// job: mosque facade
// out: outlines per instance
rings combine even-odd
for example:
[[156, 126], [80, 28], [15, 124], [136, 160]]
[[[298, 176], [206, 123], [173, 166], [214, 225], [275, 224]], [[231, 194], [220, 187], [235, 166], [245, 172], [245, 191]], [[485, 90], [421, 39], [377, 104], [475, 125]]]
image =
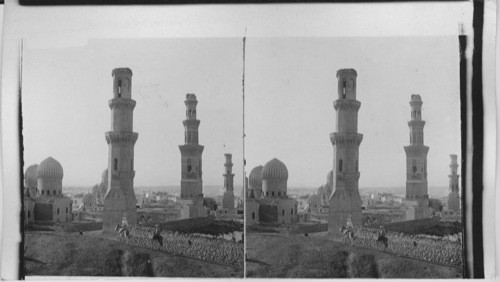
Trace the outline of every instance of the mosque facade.
[[35, 223], [39, 222], [50, 223], [67, 222], [72, 221], [72, 200], [62, 194], [62, 187], [63, 169], [60, 163], [50, 156], [38, 165], [35, 164], [28, 167], [25, 173], [24, 202], [24, 217], [25, 223]]
[[249, 176], [249, 186], [245, 214], [247, 224], [286, 224], [295, 223], [299, 220], [297, 212], [298, 204], [296, 200], [288, 197], [287, 190], [288, 171], [284, 163], [275, 158], [262, 166], [255, 167], [251, 172]]
[[408, 123], [410, 130], [410, 145], [404, 147], [406, 155], [407, 180], [406, 183], [406, 205], [407, 203], [406, 220], [425, 218], [430, 215], [427, 175], [427, 156], [429, 149], [424, 143], [424, 135], [423, 130], [425, 123], [422, 119], [421, 107], [423, 103], [420, 95], [413, 94], [410, 101], [411, 111], [411, 119]]
[[181, 193], [180, 197], [183, 204], [181, 211], [181, 218], [189, 218], [205, 216], [206, 213], [203, 207], [203, 193], [202, 170], [202, 155], [204, 147], [199, 144], [198, 135], [198, 129], [201, 121], [197, 119], [196, 110], [198, 102], [195, 94], [186, 94], [186, 98], [185, 102], [186, 108], [186, 118], [183, 122], [185, 133], [185, 144], [179, 146], [181, 154]]
[[136, 105], [136, 101], [132, 100], [131, 94], [132, 72], [129, 68], [117, 68], [112, 71], [114, 97], [108, 102], [111, 109], [111, 130], [105, 134], [109, 149], [108, 168], [108, 190], [104, 198], [103, 204], [103, 233], [115, 233], [114, 229], [117, 224], [121, 224], [123, 216], [125, 217], [130, 225], [135, 225], [137, 218], [136, 199], [134, 191], [134, 179], [135, 175], [134, 164], [134, 147], [138, 137], [137, 133], [133, 132], [133, 111]]
[[361, 205], [362, 203], [358, 187], [358, 182], [360, 177], [359, 166], [359, 147], [364, 135], [358, 133], [358, 113], [361, 103], [356, 100], [357, 80], [357, 72], [353, 69], [342, 69], [337, 71], [338, 85], [338, 99], [333, 103], [336, 114], [336, 132], [329, 135], [333, 146], [333, 165], [332, 186], [335, 189], [329, 200], [329, 210], [328, 229], [330, 233], [338, 234], [341, 226], [345, 226], [349, 217], [355, 227], [361, 227]]

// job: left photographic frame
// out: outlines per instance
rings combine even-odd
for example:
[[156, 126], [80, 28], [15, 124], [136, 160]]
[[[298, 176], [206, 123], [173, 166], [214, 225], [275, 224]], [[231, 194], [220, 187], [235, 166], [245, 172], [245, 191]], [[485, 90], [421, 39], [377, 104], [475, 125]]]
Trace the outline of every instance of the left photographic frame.
[[22, 275], [33, 276], [243, 277], [244, 252], [243, 227], [241, 111], [242, 38], [89, 39], [86, 43], [69, 46], [41, 46], [38, 40], [21, 39], [20, 88], [24, 180], [22, 184], [23, 206], [21, 213], [23, 232]]

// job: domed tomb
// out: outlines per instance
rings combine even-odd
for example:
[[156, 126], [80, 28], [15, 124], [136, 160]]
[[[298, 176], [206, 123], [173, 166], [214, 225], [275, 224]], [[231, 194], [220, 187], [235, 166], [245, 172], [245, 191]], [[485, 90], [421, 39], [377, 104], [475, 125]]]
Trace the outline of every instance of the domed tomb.
[[254, 195], [256, 198], [260, 198], [262, 193], [262, 174], [263, 166], [259, 165], [261, 166], [254, 167], [251, 171], [249, 175], [249, 180], [250, 190], [253, 191]]
[[275, 158], [270, 161], [266, 163], [262, 170], [262, 192], [265, 197], [285, 197], [287, 193], [287, 187], [288, 171], [284, 163]]
[[48, 158], [41, 162], [37, 169], [37, 178], [38, 188], [42, 196], [51, 196], [62, 195], [62, 187], [63, 169], [60, 163], [52, 157], [48, 157]]
[[31, 197], [35, 197], [36, 196], [38, 183], [37, 182], [37, 172], [38, 166], [39, 165], [35, 164], [30, 166], [26, 169], [24, 176], [25, 188]]

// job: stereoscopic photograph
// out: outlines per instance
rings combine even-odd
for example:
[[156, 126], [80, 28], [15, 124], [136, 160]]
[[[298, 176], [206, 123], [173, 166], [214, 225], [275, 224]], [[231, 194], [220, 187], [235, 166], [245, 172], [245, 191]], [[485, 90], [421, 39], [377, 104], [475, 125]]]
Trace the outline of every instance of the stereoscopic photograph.
[[22, 40], [22, 120], [24, 175], [24, 246], [25, 276], [136, 276], [171, 277], [243, 277], [243, 229], [241, 109], [241, 39], [94, 39], [81, 46], [63, 47], [38, 47], [37, 41]]
[[246, 277], [276, 278], [457, 278], [462, 276], [463, 258], [460, 172], [461, 156], [460, 107], [460, 53], [458, 36], [410, 37], [379, 37], [248, 38], [246, 52], [246, 160], [250, 171], [246, 188]]
[[[26, 7], [16, 3], [5, 6], [2, 66], [2, 164], [1, 279], [113, 279], [132, 276], [141, 281], [150, 277], [204, 279], [270, 279], [274, 278], [331, 279], [458, 279], [492, 275], [496, 261], [491, 246], [495, 241], [494, 209], [494, 154], [484, 151], [484, 182], [478, 182], [482, 149], [470, 140], [479, 132], [471, 121], [480, 117], [471, 78], [478, 80], [476, 31], [473, 27], [473, 2], [457, 3], [349, 3], [243, 5], [101, 5]], [[494, 143], [494, 124], [484, 123], [484, 144]], [[492, 98], [484, 95], [484, 121], [494, 115]], [[485, 92], [495, 92], [485, 77]]]

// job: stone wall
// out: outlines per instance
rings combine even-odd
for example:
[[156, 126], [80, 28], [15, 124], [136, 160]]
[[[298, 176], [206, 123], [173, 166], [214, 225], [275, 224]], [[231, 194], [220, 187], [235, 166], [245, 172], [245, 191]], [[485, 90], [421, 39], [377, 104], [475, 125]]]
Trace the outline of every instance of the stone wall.
[[57, 226], [57, 227], [56, 231], [67, 232], [85, 232], [90, 231], [101, 230], [103, 229], [103, 225], [102, 221], [96, 222], [91, 221], [89, 222], [73, 222], [69, 224], [65, 225]]
[[160, 225], [161, 229], [165, 231], [180, 232], [189, 232], [190, 229], [207, 226], [214, 222], [215, 217], [212, 216], [202, 217], [173, 220], [171, 221], [155, 222], [148, 222], [141, 226], [148, 227], [153, 227], [157, 224]]
[[211, 262], [240, 267], [243, 267], [244, 259], [244, 244], [241, 242], [235, 242], [217, 238], [209, 238], [196, 234], [180, 234], [176, 232], [164, 231], [160, 234], [163, 238], [163, 247], [161, 247], [157, 241], [151, 241], [154, 228], [142, 227], [136, 227], [132, 232], [132, 238], [128, 240], [121, 238], [119, 240], [124, 243], [150, 248], [163, 250], [167, 252]]
[[137, 213], [137, 221], [138, 225], [143, 217], [146, 222], [157, 224], [163, 221], [173, 220], [177, 220], [180, 219], [180, 209], [178, 213], [167, 212], [157, 211], [150, 211], [138, 210]]
[[462, 250], [462, 245], [460, 241], [451, 240], [447, 237], [443, 238], [432, 238], [432, 236], [420, 235], [406, 235], [401, 233], [387, 232], [388, 244], [387, 250], [381, 243], [376, 242], [379, 230], [364, 228], [356, 231], [356, 240], [354, 245], [374, 249], [385, 251], [405, 256], [456, 267], [462, 267], [463, 263]]

